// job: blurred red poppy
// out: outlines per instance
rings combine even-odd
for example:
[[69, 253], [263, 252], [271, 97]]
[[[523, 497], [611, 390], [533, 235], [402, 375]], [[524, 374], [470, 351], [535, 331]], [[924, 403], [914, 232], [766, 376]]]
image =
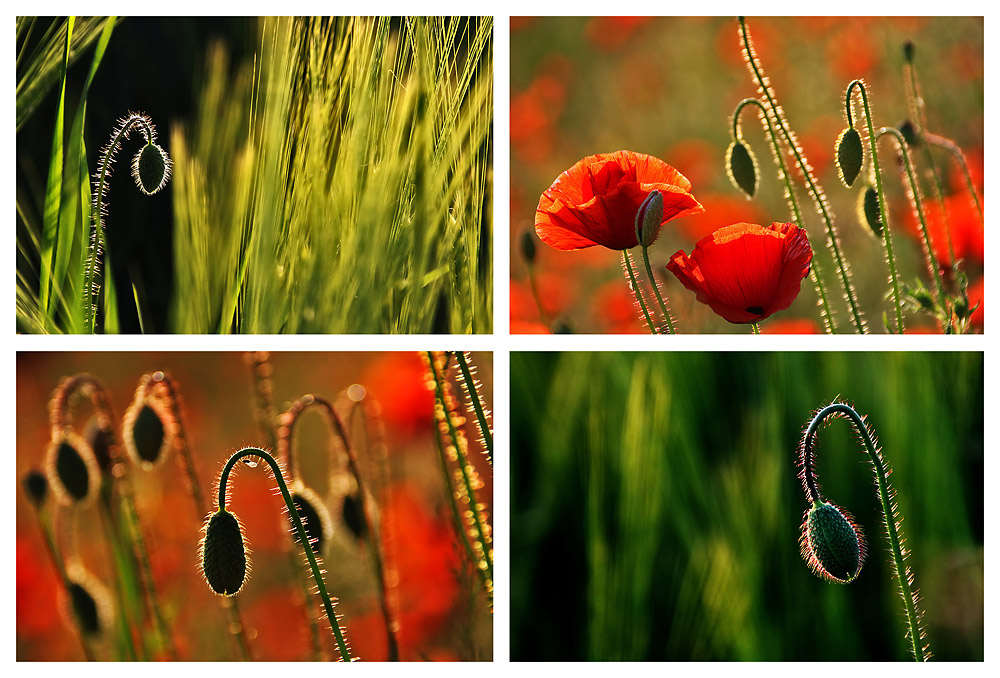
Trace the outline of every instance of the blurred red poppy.
[[616, 250], [630, 249], [638, 244], [635, 229], [635, 216], [639, 207], [652, 191], [657, 190], [663, 195], [664, 206], [661, 224], [679, 216], [702, 212], [704, 208], [691, 194], [691, 183], [674, 168], [655, 157], [629, 151], [619, 151], [609, 154], [598, 154], [584, 158], [559, 176], [541, 196], [536, 212], [535, 229], [541, 240], [555, 249], [569, 251], [599, 245]]
[[812, 253], [805, 231], [791, 223], [774, 223], [767, 227], [754, 224], [738, 223], [721, 229], [698, 242], [690, 257], [681, 250], [674, 254], [667, 267], [685, 287], [695, 292], [699, 301], [708, 305], [718, 314], [731, 323], [753, 323], [789, 306], [798, 294], [802, 279], [808, 274]]

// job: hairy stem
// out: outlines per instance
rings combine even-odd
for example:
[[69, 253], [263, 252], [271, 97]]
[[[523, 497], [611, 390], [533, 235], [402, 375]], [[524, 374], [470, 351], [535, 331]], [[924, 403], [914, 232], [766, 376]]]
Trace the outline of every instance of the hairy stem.
[[[793, 187], [792, 179], [785, 165], [784, 156], [772, 125], [768, 108], [757, 98], [747, 98], [738, 103], [733, 116], [733, 137], [738, 140], [742, 139], [740, 117], [743, 108], [749, 105], [753, 105], [759, 108], [760, 118], [768, 137], [772, 152], [779, 170], [779, 176], [784, 186], [784, 195], [791, 212], [793, 221], [798, 225], [804, 227], [802, 215]], [[821, 316], [826, 334], [836, 332], [836, 321], [833, 310], [829, 304], [821, 266], [814, 256], [810, 271], [810, 277], [816, 290], [821, 308]]]
[[849, 305], [856, 333], [866, 333], [867, 329], [856, 299], [847, 264], [841, 252], [839, 241], [827, 203], [825, 195], [819, 186], [794, 137], [772, 92], [768, 79], [763, 75], [744, 17], [739, 17], [740, 31], [747, 62], [761, 92], [767, 100], [767, 105], [774, 117], [789, 149], [793, 154], [806, 183], [807, 188], [825, 224], [829, 246], [834, 256], [845, 297]]
[[849, 420], [867, 451], [872, 463], [896, 577], [904, 603], [907, 619], [909, 644], [914, 660], [919, 661], [926, 659], [929, 655], [927, 647], [921, 648], [920, 612], [917, 608], [916, 596], [912, 587], [912, 573], [904, 566], [905, 551], [900, 538], [893, 491], [888, 482], [889, 469], [864, 418], [853, 408], [845, 403], [835, 402], [824, 407], [817, 412], [807, 426], [801, 446], [802, 476], [808, 499], [813, 503], [822, 500], [814, 472], [814, 445], [819, 428], [828, 417], [843, 417]]
[[882, 177], [877, 150], [877, 140], [873, 126], [868, 98], [867, 89], [864, 82], [856, 79], [849, 84], [845, 99], [845, 106], [849, 125], [853, 130], [852, 109], [852, 95], [855, 87], [860, 93], [866, 120], [867, 131], [872, 158], [879, 207], [882, 226], [883, 238], [886, 257], [890, 271], [890, 279], [896, 319], [896, 333], [901, 335], [904, 331], [901, 300], [895, 261], [892, 248], [892, 240], [888, 220], [888, 210], [884, 194]]
[[626, 250], [622, 250], [622, 256], [630, 288], [639, 304], [648, 327], [651, 334], [658, 334], [650, 315], [642, 295], [632, 266], [630, 253]]
[[261, 458], [268, 464], [276, 480], [299, 539], [308, 560], [317, 589], [321, 598], [342, 659], [346, 662], [352, 661], [336, 615], [316, 558], [309, 546], [309, 539], [297, 510], [288, 490], [282, 471], [271, 454], [259, 448], [247, 447], [233, 454], [227, 462], [223, 470], [219, 485], [218, 505], [220, 510], [226, 510], [226, 491], [229, 475], [237, 462], [247, 457], [254, 456]]

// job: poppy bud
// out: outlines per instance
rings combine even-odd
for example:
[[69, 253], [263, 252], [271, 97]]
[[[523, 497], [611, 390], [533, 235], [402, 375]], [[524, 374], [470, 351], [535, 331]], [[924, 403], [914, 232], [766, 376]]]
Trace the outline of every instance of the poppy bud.
[[915, 46], [913, 42], [908, 40], [903, 43], [903, 49], [904, 57], [907, 63], [912, 63], [914, 56], [915, 50]]
[[169, 180], [171, 171], [171, 161], [165, 150], [157, 144], [150, 140], [133, 159], [132, 168], [132, 173], [138, 188], [147, 195], [153, 195], [162, 189]]
[[635, 224], [638, 243], [644, 247], [649, 247], [657, 238], [662, 221], [664, 204], [662, 194], [657, 190], [652, 190], [640, 206], [636, 215]]
[[881, 215], [877, 193], [875, 189], [869, 185], [861, 194], [859, 202], [859, 219], [863, 219], [875, 236], [881, 238], [883, 234], [883, 225], [881, 221]]
[[740, 140], [734, 140], [730, 145], [727, 151], [726, 164], [727, 173], [734, 186], [740, 190], [751, 200], [756, 194], [758, 169], [756, 159], [751, 150]]
[[55, 494], [64, 505], [81, 506], [87, 503], [95, 494], [100, 482], [100, 473], [92, 451], [81, 437], [69, 431], [63, 431], [50, 445], [47, 455], [47, 476]]
[[69, 566], [67, 574], [66, 597], [64, 601], [64, 611], [75, 620], [82, 635], [91, 640], [97, 639], [111, 627], [112, 608], [108, 591], [93, 575], [78, 565]]
[[914, 148], [919, 146], [920, 140], [914, 124], [909, 119], [899, 125], [899, 130], [907, 144], [909, 146]]
[[247, 554], [242, 525], [236, 516], [221, 508], [209, 519], [201, 546], [201, 557], [203, 574], [212, 590], [221, 595], [230, 596], [237, 594], [247, 579], [248, 567]]
[[342, 515], [345, 523], [357, 539], [362, 539], [366, 537], [367, 533], [367, 526], [365, 522], [361, 497], [359, 493], [355, 491], [344, 496], [343, 500]]
[[[291, 493], [291, 498], [305, 530], [309, 542], [314, 554], [322, 555], [324, 543], [332, 537], [332, 522], [327, 509], [320, 498], [310, 489], [297, 482]], [[295, 541], [301, 543], [294, 523], [289, 513], [288, 518]]]
[[803, 554], [817, 575], [837, 583], [848, 583], [856, 577], [863, 561], [864, 547], [864, 540], [859, 528], [836, 506], [822, 501], [808, 510], [803, 526]]
[[963, 320], [969, 316], [969, 301], [967, 297], [963, 296], [958, 296], [954, 301], [953, 308], [956, 316], [961, 320]]
[[146, 470], [150, 470], [165, 458], [173, 443], [173, 422], [163, 407], [151, 400], [137, 399], [130, 407], [124, 419], [122, 436], [127, 449], [134, 463]]
[[837, 164], [842, 182], [848, 187], [852, 185], [860, 172], [864, 157], [863, 145], [859, 134], [852, 126], [842, 132], [837, 141]]
[[48, 490], [48, 482], [44, 474], [40, 471], [33, 469], [26, 474], [22, 481], [25, 490], [29, 498], [36, 507], [40, 507], [44, 503]]
[[532, 234], [532, 230], [528, 229], [522, 232], [520, 240], [521, 253], [523, 258], [529, 265], [534, 262], [536, 255], [536, 246], [534, 238]]

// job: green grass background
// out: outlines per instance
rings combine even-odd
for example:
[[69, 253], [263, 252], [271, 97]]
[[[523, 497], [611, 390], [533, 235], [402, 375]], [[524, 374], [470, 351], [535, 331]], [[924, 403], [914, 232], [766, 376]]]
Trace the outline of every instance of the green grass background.
[[511, 658], [515, 660], [907, 660], [902, 605], [893, 581], [867, 457], [846, 422], [836, 421], [821, 433], [817, 469], [824, 495], [855, 514], [869, 541], [869, 556], [858, 579], [847, 587], [829, 584], [812, 575], [798, 553], [799, 527], [806, 504], [794, 461], [801, 430], [814, 410], [839, 395], [868, 415], [890, 464], [917, 584], [922, 595], [928, 639], [937, 660], [983, 660], [983, 362], [981, 353], [514, 353], [511, 358], [512, 453], [511, 480]]

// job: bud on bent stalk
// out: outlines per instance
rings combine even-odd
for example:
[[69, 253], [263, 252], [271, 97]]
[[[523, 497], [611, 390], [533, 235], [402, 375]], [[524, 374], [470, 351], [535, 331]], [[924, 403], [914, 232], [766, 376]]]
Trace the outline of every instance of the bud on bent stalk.
[[734, 186], [743, 192], [748, 200], [753, 198], [756, 192], [758, 172], [757, 161], [749, 147], [740, 140], [734, 140], [730, 145], [727, 151], [726, 163], [727, 173]]
[[841, 180], [847, 187], [851, 187], [859, 174], [864, 160], [864, 154], [863, 145], [859, 133], [852, 126], [842, 132], [837, 141], [837, 165]]
[[201, 561], [203, 573], [210, 587], [218, 594], [231, 597], [238, 593], [248, 578], [249, 565], [242, 524], [236, 516], [223, 508], [211, 516], [205, 528], [205, 535], [201, 544]]
[[834, 583], [848, 583], [857, 577], [864, 559], [865, 551], [865, 542], [861, 530], [845, 512], [835, 505], [825, 502], [819, 502], [807, 511], [803, 524], [801, 543], [803, 556], [814, 573]]

